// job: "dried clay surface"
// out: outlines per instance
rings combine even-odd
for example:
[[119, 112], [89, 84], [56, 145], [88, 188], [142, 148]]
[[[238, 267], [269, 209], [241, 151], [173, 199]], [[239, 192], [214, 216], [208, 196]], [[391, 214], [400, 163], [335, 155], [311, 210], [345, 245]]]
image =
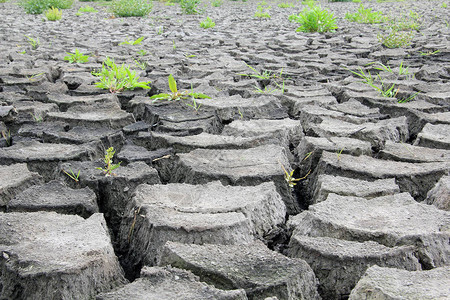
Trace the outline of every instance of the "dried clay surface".
[[[449, 299], [450, 232], [449, 191], [450, 151], [450, 3], [446, 0], [418, 1], [306, 2], [273, 0], [259, 1], [204, 0], [198, 4], [198, 14], [184, 14], [181, 4], [155, 1], [149, 15], [142, 17], [115, 17], [110, 8], [117, 1], [73, 2], [58, 21], [49, 21], [42, 15], [27, 14], [17, 0], [0, 1], [0, 292], [0, 299], [346, 299]], [[120, 89], [98, 87], [101, 77], [95, 76], [111, 58], [119, 66], [129, 67], [149, 88]], [[337, 30], [322, 33], [296, 31], [300, 24], [289, 21], [289, 16], [308, 9], [316, 4], [334, 14]], [[353, 23], [345, 17], [363, 7], [384, 14], [383, 24]], [[158, 94], [175, 92], [169, 77], [173, 76], [179, 93], [169, 100], [150, 98]], [[87, 61], [71, 63], [63, 58], [78, 51], [87, 56]], [[199, 26], [209, 16], [216, 24], [208, 30]], [[98, 12], [78, 12], [85, 5], [93, 6]], [[405, 44], [390, 48], [396, 40]]]

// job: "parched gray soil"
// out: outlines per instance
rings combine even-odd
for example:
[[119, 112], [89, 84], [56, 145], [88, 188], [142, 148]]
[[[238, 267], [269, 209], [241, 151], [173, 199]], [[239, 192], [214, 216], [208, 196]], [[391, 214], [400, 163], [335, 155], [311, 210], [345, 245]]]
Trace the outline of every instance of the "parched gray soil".
[[[149, 16], [142, 18], [113, 18], [107, 6], [93, 2], [77, 2], [56, 22], [44, 21], [42, 15], [27, 15], [14, 1], [0, 4], [0, 299], [388, 299], [450, 299], [450, 236], [449, 172], [450, 168], [450, 10], [448, 1], [363, 2], [365, 6], [407, 23], [413, 20], [420, 25], [409, 45], [394, 49], [384, 48], [377, 37], [389, 34], [386, 25], [355, 24], [345, 19], [345, 13], [358, 11], [359, 3], [320, 3], [334, 13], [339, 28], [333, 33], [296, 33], [297, 24], [289, 22], [288, 16], [306, 7], [295, 0], [289, 8], [280, 8], [277, 1], [269, 1], [265, 9], [272, 18], [255, 18], [258, 2], [224, 1], [219, 8], [204, 1], [201, 15], [183, 15], [179, 6], [155, 2]], [[138, 89], [111, 93], [94, 86], [98, 79], [90, 72], [99, 70], [107, 57], [135, 69], [141, 81], [151, 81], [151, 89]], [[169, 92], [168, 75], [173, 74], [180, 90], [206, 94], [212, 99], [152, 101], [149, 96]], [[103, 172], [105, 151], [112, 146], [115, 151], [114, 162], [122, 164], [110, 174]], [[388, 98], [350, 71], [370, 73], [378, 87], [395, 91]], [[63, 58], [77, 49], [90, 57], [88, 62], [71, 64]], [[204, 29], [198, 24], [209, 16], [215, 21], [215, 28]], [[80, 7], [89, 4], [99, 12], [76, 14]], [[125, 44], [142, 37], [141, 44]], [[32, 48], [31, 38], [40, 43]]]

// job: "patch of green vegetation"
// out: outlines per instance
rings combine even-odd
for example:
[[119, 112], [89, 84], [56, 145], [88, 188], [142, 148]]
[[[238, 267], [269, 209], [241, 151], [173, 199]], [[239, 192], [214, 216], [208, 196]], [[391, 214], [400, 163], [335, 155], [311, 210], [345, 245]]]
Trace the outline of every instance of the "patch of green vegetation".
[[28, 40], [29, 45], [31, 46], [32, 50], [36, 50], [40, 45], [39, 37], [35, 39], [28, 36], [25, 36]]
[[141, 37], [133, 41], [131, 41], [125, 40], [125, 41], [120, 43], [119, 45], [140, 45], [142, 41], [143, 41], [145, 37]]
[[191, 91], [186, 91], [182, 92], [178, 91], [176, 82], [172, 74], [170, 74], [168, 78], [169, 88], [171, 92], [172, 93], [161, 93], [150, 97], [153, 101], [154, 102], [160, 100], [164, 100], [171, 101], [187, 99], [187, 98], [191, 97], [195, 99], [210, 99], [210, 97], [204, 94], [200, 93], [195, 93], [191, 88]]
[[89, 58], [90, 57], [86, 55], [82, 55], [84, 54], [78, 51], [80, 50], [76, 49], [75, 48], [75, 53], [71, 53], [67, 52], [68, 55], [64, 57], [64, 60], [69, 62], [70, 63], [84, 63], [88, 62]]
[[279, 3], [278, 6], [280, 8], [290, 8], [294, 7], [294, 4], [293, 3], [283, 2], [281, 3]]
[[123, 65], [123, 64], [119, 66], [114, 63], [114, 60], [107, 57], [102, 65], [102, 69], [98, 72], [92, 72], [93, 75], [100, 78], [100, 82], [95, 83], [96, 86], [100, 88], [109, 90], [112, 93], [120, 92], [126, 90], [132, 90], [136, 88], [150, 89], [149, 84], [151, 82], [138, 82], [139, 77], [136, 72], [132, 70], [127, 66]]
[[79, 8], [78, 13], [88, 13], [86, 12], [91, 13], [96, 13], [99, 11], [97, 10], [93, 7], [86, 5], [87, 6], [83, 6]]
[[60, 9], [67, 9], [71, 7], [73, 3], [73, 0], [20, 0], [19, 5], [23, 7], [27, 14], [41, 14], [48, 9], [51, 9], [52, 7]]
[[214, 7], [218, 7], [222, 6], [223, 2], [223, 0], [213, 0], [211, 3], [212, 6]]
[[360, 6], [357, 12], [352, 14], [348, 12], [345, 16], [345, 18], [353, 22], [370, 24], [379, 23], [383, 23], [387, 21], [387, 17], [382, 14], [384, 13], [380, 12], [372, 12], [372, 9], [369, 8], [365, 9], [362, 3]]
[[271, 18], [269, 11], [272, 8], [264, 1], [260, 2], [259, 2], [257, 6], [257, 10], [254, 15], [254, 17], [259, 18], [264, 18], [268, 19]]
[[200, 22], [200, 27], [206, 29], [215, 27], [215, 23], [211, 18], [207, 17], [206, 19]]
[[200, 13], [200, 10], [199, 5], [201, 4], [201, 0], [181, 0], [180, 3], [180, 7], [183, 13], [186, 14], [191, 15]]
[[45, 11], [45, 15], [47, 19], [47, 20], [52, 21], [56, 21], [61, 19], [62, 17], [62, 11], [57, 8], [53, 7]]
[[112, 13], [117, 17], [140, 17], [147, 16], [150, 12], [152, 8], [152, 2], [148, 0], [115, 0], [112, 2], [111, 9]]
[[99, 168], [95, 168], [104, 172], [102, 173], [106, 176], [112, 176], [110, 175], [116, 176], [116, 174], [111, 172], [119, 167], [120, 167], [121, 162], [120, 162], [116, 164], [113, 163], [113, 158], [116, 151], [115, 151], [113, 147], [111, 147], [107, 149], [103, 160], [104, 160], [105, 166], [104, 168], [98, 167]]
[[422, 23], [422, 16], [417, 13], [411, 10], [410, 10], [408, 14], [404, 13], [396, 17], [393, 17], [389, 19], [389, 23], [387, 27], [392, 30], [397, 31], [410, 30], [414, 30], [419, 31]]
[[320, 5], [314, 5], [310, 3], [298, 15], [294, 14], [289, 17], [289, 21], [293, 21], [300, 24], [296, 31], [309, 32], [333, 32], [337, 27], [335, 22], [335, 18], [332, 13], [325, 9], [322, 9]]
[[402, 31], [392, 30], [386, 34], [378, 34], [377, 37], [381, 44], [384, 46], [388, 48], [403, 48], [408, 46], [412, 43], [411, 42], [415, 35], [413, 31]]

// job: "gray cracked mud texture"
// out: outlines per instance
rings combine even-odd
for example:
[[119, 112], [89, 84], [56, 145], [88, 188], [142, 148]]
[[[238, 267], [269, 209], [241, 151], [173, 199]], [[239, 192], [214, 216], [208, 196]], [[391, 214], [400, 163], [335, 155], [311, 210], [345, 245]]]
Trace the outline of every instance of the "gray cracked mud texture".
[[[449, 183], [450, 157], [449, 127], [450, 123], [450, 51], [448, 9], [438, 1], [361, 2], [365, 6], [407, 24], [418, 23], [411, 45], [391, 50], [381, 45], [377, 35], [388, 33], [387, 25], [356, 24], [345, 19], [346, 12], [355, 13], [360, 3], [319, 1], [336, 16], [338, 30], [324, 34], [296, 32], [298, 24], [289, 22], [288, 16], [301, 11], [307, 5], [296, 1], [291, 8], [281, 8], [276, 1], [268, 1], [270, 19], [255, 18], [258, 1], [224, 1], [219, 8], [206, 0], [201, 4], [205, 14], [184, 15], [179, 6], [155, 1], [150, 15], [142, 18], [112, 18], [107, 6], [89, 2], [99, 12], [75, 14], [86, 3], [76, 1], [59, 22], [42, 21], [42, 15], [27, 15], [15, 0], [0, 4], [0, 214], [0, 299], [361, 299], [423, 299], [450, 298], [449, 285], [450, 246]], [[95, 86], [94, 70], [99, 70], [107, 56], [130, 67], [152, 87], [112, 93]], [[169, 91], [168, 74], [174, 75], [179, 90], [206, 93], [211, 99], [153, 102], [149, 96]], [[394, 86], [395, 97], [384, 97], [354, 73], [362, 69], [383, 83], [383, 88]], [[112, 146], [116, 152], [112, 163], [122, 164], [110, 174], [96, 168], [105, 168], [104, 152]], [[71, 64], [63, 58], [77, 49], [90, 57], [88, 62]], [[206, 30], [198, 24], [209, 15], [217, 25]], [[40, 41], [34, 49], [26, 36]], [[142, 37], [141, 44], [123, 44]]]

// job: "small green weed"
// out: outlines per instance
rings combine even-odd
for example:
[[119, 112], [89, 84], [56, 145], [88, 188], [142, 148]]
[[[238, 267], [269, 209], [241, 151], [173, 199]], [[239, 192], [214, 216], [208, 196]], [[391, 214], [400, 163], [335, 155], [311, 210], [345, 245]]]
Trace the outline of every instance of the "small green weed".
[[186, 14], [191, 15], [200, 13], [199, 4], [200, 6], [201, 0], [181, 0], [180, 3], [180, 7], [183, 13]]
[[144, 56], [148, 54], [148, 51], [144, 50], [141, 50], [137, 51], [137, 54], [140, 56]]
[[35, 39], [28, 36], [25, 36], [28, 40], [29, 45], [31, 46], [32, 50], [36, 50], [40, 45], [39, 37]]
[[372, 12], [372, 9], [369, 8], [365, 9], [362, 3], [360, 6], [357, 12], [352, 14], [348, 12], [345, 16], [345, 18], [353, 22], [362, 23], [372, 24], [377, 23], [383, 23], [388, 20], [387, 19], [382, 13], [383, 12]]
[[101, 71], [97, 72], [91, 72], [95, 76], [100, 77], [100, 82], [95, 83], [96, 86], [103, 89], [108, 89], [112, 93], [120, 92], [126, 90], [132, 90], [136, 88], [150, 89], [149, 84], [151, 82], [138, 82], [139, 77], [136, 72], [132, 70], [127, 66], [123, 65], [123, 64], [119, 66], [114, 63], [114, 60], [107, 57], [105, 61], [103, 62]]
[[80, 169], [76, 175], [75, 174], [71, 168], [69, 169], [70, 173], [64, 170], [61, 171], [67, 175], [67, 176], [73, 180], [78, 183], [79, 181], [79, 176], [81, 171]]
[[306, 179], [309, 175], [311, 171], [310, 169], [307, 174], [304, 177], [300, 178], [294, 178], [294, 170], [288, 172], [284, 166], [279, 162], [281, 167], [283, 170], [285, 174], [285, 179], [289, 186], [289, 187], [294, 188], [295, 184], [296, 186], [299, 181]]
[[297, 15], [295, 14], [289, 16], [289, 21], [293, 21], [300, 24], [296, 31], [309, 32], [326, 32], [330, 31], [332, 32], [337, 28], [333, 14], [327, 10], [320, 7], [320, 5], [314, 6], [309, 5], [309, 6], [304, 8], [302, 12]]
[[379, 41], [380, 41], [382, 45], [388, 48], [401, 48], [406, 47], [410, 45], [412, 40], [414, 37], [414, 32], [410, 31], [400, 31], [392, 30], [389, 33], [385, 34], [378, 34], [377, 37]]
[[140, 45], [142, 41], [143, 41], [145, 37], [141, 37], [133, 41], [131, 41], [125, 40], [125, 41], [120, 43], [119, 45]]
[[45, 17], [46, 15], [47, 20], [52, 21], [56, 21], [61, 19], [62, 17], [62, 11], [57, 8], [52, 7], [45, 12]]
[[433, 51], [429, 51], [425, 52], [419, 51], [420, 55], [423, 56], [430, 56], [435, 55], [441, 52], [441, 50], [437, 50]]
[[112, 176], [110, 175], [116, 176], [116, 174], [111, 172], [119, 167], [120, 167], [121, 162], [120, 162], [116, 164], [113, 163], [113, 158], [116, 151], [115, 151], [113, 147], [111, 147], [106, 150], [106, 153], [104, 157], [105, 168], [98, 167], [97, 169], [103, 171], [103, 174], [106, 176]]
[[218, 7], [222, 6], [223, 2], [223, 0], [213, 0], [211, 3], [212, 6], [214, 7]]
[[90, 56], [84, 55], [77, 49], [75, 49], [75, 53], [72, 53], [66, 52], [67, 56], [64, 57], [64, 60], [69, 62], [70, 63], [84, 63], [88, 62]]
[[443, 2], [441, 6], [443, 8], [447, 8], [448, 6], [446, 2]]
[[206, 19], [200, 22], [200, 27], [206, 29], [215, 27], [215, 23], [211, 18], [207, 17]]
[[150, 97], [153, 101], [154, 102], [161, 100], [165, 100], [170, 101], [186, 99], [190, 97], [194, 98], [195, 99], [210, 99], [210, 97], [204, 94], [200, 93], [195, 93], [191, 88], [191, 92], [187, 91], [182, 92], [178, 91], [176, 82], [172, 74], [170, 74], [168, 78], [169, 88], [171, 92], [172, 93], [161, 93]]
[[147, 16], [150, 12], [152, 8], [152, 2], [148, 0], [115, 0], [112, 2], [111, 9], [112, 13], [117, 17], [140, 17]]
[[10, 130], [9, 129], [7, 133], [6, 130], [2, 130], [1, 133], [2, 137], [4, 138], [5, 142], [8, 147], [12, 145], [12, 139]]
[[395, 31], [414, 30], [418, 31], [420, 29], [422, 22], [422, 16], [417, 13], [411, 10], [410, 10], [408, 14], [404, 13], [400, 14], [396, 17], [390, 18], [389, 21], [388, 29], [394, 30]]
[[275, 87], [270, 88], [272, 87], [265, 86], [263, 90], [257, 86], [255, 90], [259, 93], [265, 93], [265, 94], [274, 92], [279, 91], [283, 94], [285, 89], [285, 84], [283, 74], [283, 69], [278, 73], [274, 73], [270, 71], [266, 70], [264, 70], [260, 72], [251, 66], [247, 64], [246, 64], [253, 72], [253, 74], [246, 74], [242, 73], [237, 75], [248, 77], [251, 77], [262, 80], [270, 80], [270, 84], [271, 82]]
[[92, 7], [87, 5], [88, 6], [83, 6], [79, 8], [78, 13], [96, 13], [99, 11], [97, 10], [96, 9]]
[[257, 10], [254, 15], [254, 17], [262, 19], [264, 18], [268, 19], [271, 18], [271, 17], [268, 11], [272, 8], [271, 7], [267, 5], [268, 4], [264, 1], [260, 2], [259, 2], [257, 6]]
[[283, 2], [281, 4], [280, 2], [277, 6], [280, 8], [290, 8], [294, 7], [294, 4], [293, 3]]

